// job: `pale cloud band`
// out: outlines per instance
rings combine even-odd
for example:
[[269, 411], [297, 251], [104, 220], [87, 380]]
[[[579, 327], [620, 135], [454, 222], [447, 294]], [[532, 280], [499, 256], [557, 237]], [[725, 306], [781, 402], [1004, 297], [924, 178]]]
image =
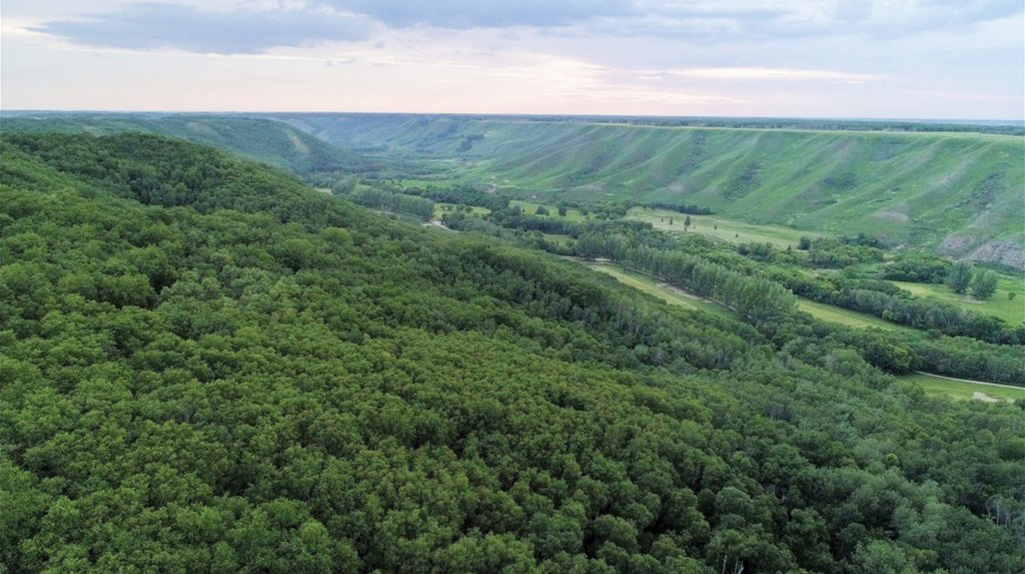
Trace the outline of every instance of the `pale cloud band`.
[[81, 19], [48, 22], [32, 30], [58, 36], [75, 43], [84, 45], [144, 50], [161, 49], [175, 49], [203, 53], [259, 53], [278, 46], [301, 46], [330, 41], [353, 41], [367, 38], [372, 24], [365, 18], [350, 14], [318, 10], [258, 10], [204, 11], [193, 7], [174, 4], [147, 3], [127, 6], [115, 12], [88, 15]]
[[277, 3], [261, 9], [202, 10], [191, 5], [164, 3], [128, 3], [113, 11], [91, 13], [43, 23], [33, 29], [60, 37], [77, 44], [146, 50], [170, 48], [203, 53], [259, 53], [274, 48], [363, 40], [377, 28], [429, 27], [454, 30], [486, 28], [565, 29], [567, 33], [602, 35], [655, 36], [685, 35], [704, 42], [765, 41], [798, 37], [861, 34], [897, 37], [918, 31], [960, 27], [1021, 13], [1022, 6], [1019, 0], [976, 0], [956, 3], [939, 0], [752, 0], [725, 4], [703, 0], [658, 1], [650, 0], [309, 0], [291, 4]]
[[756, 80], [823, 81], [858, 84], [882, 79], [881, 75], [850, 73], [827, 70], [775, 68], [734, 67], [736, 68], [701, 68], [668, 70], [666, 74], [679, 77], [721, 80]]
[[1020, 118], [1025, 104], [1025, 12], [1020, 0], [681, 0], [168, 0], [142, 4], [133, 0], [4, 0], [3, 105], [14, 108], [309, 110], [706, 115], [800, 115], [862, 117]]

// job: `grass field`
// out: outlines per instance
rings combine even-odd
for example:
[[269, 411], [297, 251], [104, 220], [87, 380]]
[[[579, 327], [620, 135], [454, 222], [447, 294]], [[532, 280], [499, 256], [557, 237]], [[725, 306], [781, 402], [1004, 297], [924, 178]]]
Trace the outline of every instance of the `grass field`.
[[[693, 232], [734, 243], [766, 242], [784, 248], [788, 246], [796, 247], [801, 236], [820, 237], [824, 234], [775, 225], [747, 223], [713, 216], [691, 215], [691, 225], [686, 232]], [[687, 215], [668, 210], [636, 207], [629, 210], [626, 218], [651, 223], [656, 229], [680, 233], [685, 232], [684, 222]]]
[[[456, 208], [463, 209], [465, 206], [447, 203], [435, 203], [434, 219], [440, 219], [444, 213], [448, 213], [456, 211]], [[485, 216], [491, 213], [491, 210], [487, 208], [478, 206], [470, 206], [470, 215]]]
[[[954, 304], [971, 312], [997, 316], [1012, 325], [1017, 325], [1025, 321], [1025, 279], [1002, 275], [999, 282], [997, 291], [990, 299], [981, 302], [955, 293], [944, 285], [912, 283], [893, 281], [893, 283], [919, 297], [930, 298]], [[1012, 292], [1016, 294], [1013, 300], [1007, 297]]]
[[509, 206], [520, 208], [528, 215], [535, 215], [538, 207], [542, 205], [547, 208], [549, 213], [547, 216], [541, 215], [537, 217], [563, 218], [569, 221], [583, 221], [589, 219], [593, 219], [592, 215], [585, 216], [578, 209], [568, 208], [565, 216], [560, 216], [556, 205], [543, 204], [535, 202], [516, 200], [511, 200]]
[[899, 377], [900, 380], [914, 383], [920, 385], [928, 395], [945, 396], [956, 399], [963, 400], [975, 399], [988, 402], [1001, 401], [1016, 401], [1025, 400], [1025, 388], [1020, 389], [977, 384], [965, 381], [957, 381], [917, 373]]
[[680, 290], [667, 285], [657, 283], [654, 279], [648, 276], [630, 271], [616, 265], [608, 264], [592, 264], [591, 268], [600, 272], [610, 275], [625, 284], [652, 295], [670, 304], [693, 310], [701, 310], [719, 315], [732, 317], [732, 313], [727, 309], [715, 303], [687, 294]]
[[820, 303], [799, 297], [798, 302], [799, 309], [807, 312], [816, 318], [824, 321], [842, 324], [857, 328], [868, 328], [873, 327], [885, 329], [910, 331], [912, 328], [887, 321], [874, 316], [830, 305]]

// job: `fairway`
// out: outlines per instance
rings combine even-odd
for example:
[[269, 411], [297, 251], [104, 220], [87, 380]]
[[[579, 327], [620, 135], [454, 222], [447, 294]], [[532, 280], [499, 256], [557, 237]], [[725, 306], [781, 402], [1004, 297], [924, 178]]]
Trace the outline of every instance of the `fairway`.
[[967, 381], [954, 380], [918, 373], [898, 377], [899, 380], [919, 384], [929, 395], [944, 396], [960, 400], [976, 399], [986, 402], [1025, 400], [1025, 388], [1011, 388], [1007, 386], [997, 386], [980, 384]]
[[[1017, 325], [1025, 321], [1025, 280], [1011, 276], [1001, 274], [997, 290], [991, 298], [981, 302], [953, 292], [945, 285], [928, 284], [893, 281], [891, 282], [919, 297], [947, 302], [974, 313], [993, 315], [1002, 319], [1011, 325]], [[1008, 299], [1008, 293], [1015, 293], [1015, 299]]]
[[814, 237], [823, 237], [820, 233], [781, 226], [753, 224], [711, 216], [691, 215], [691, 226], [685, 230], [684, 222], [687, 215], [670, 210], [636, 207], [628, 212], [627, 219], [648, 222], [658, 229], [676, 233], [693, 232], [734, 243], [770, 243], [781, 248], [796, 247], [801, 236]]

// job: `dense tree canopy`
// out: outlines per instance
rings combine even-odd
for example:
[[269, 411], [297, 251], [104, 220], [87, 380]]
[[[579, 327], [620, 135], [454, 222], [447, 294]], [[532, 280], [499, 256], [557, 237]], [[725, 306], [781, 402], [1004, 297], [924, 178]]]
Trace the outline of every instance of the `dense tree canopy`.
[[[1018, 406], [932, 400], [875, 369], [840, 335], [793, 323], [777, 334], [728, 319], [668, 307], [573, 264], [490, 240], [403, 225], [310, 189], [290, 177], [192, 145], [151, 136], [88, 137], [45, 134], [4, 138], [0, 207], [0, 564], [7, 572], [299, 572], [716, 573], [1021, 572], [1025, 567], [1024, 418]], [[746, 282], [723, 266], [699, 270], [733, 281], [742, 306]]]

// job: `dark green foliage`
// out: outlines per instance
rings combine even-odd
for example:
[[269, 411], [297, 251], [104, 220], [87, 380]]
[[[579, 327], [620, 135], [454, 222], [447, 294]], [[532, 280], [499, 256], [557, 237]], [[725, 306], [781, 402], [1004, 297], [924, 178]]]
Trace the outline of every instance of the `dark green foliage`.
[[408, 195], [379, 190], [371, 188], [363, 188], [348, 195], [349, 199], [361, 205], [376, 209], [412, 215], [427, 222], [433, 218], [435, 204], [430, 200]]
[[951, 264], [944, 259], [919, 252], [901, 252], [894, 261], [884, 266], [881, 273], [882, 278], [899, 281], [940, 284], [945, 281], [950, 271]]
[[748, 325], [664, 306], [580, 267], [496, 242], [392, 222], [284, 176], [192, 145], [151, 137], [92, 138], [45, 135], [4, 139], [0, 192], [0, 510], [0, 569], [9, 572], [331, 572], [716, 573], [726, 566], [746, 572], [868, 572], [890, 567], [956, 574], [1023, 571], [1020, 477], [1025, 474], [1019, 408], [926, 399], [914, 389], [904, 389], [832, 341], [834, 332], [784, 333], [810, 326], [782, 323], [772, 337], [793, 342], [785, 348]]
[[997, 287], [998, 279], [997, 275], [993, 271], [987, 270], [980, 270], [974, 277], [971, 287], [972, 296], [980, 300], [985, 300], [991, 297], [995, 292]]
[[966, 292], [973, 276], [973, 270], [971, 264], [966, 261], [958, 261], [951, 266], [946, 279], [946, 284], [956, 293], [962, 294]]

